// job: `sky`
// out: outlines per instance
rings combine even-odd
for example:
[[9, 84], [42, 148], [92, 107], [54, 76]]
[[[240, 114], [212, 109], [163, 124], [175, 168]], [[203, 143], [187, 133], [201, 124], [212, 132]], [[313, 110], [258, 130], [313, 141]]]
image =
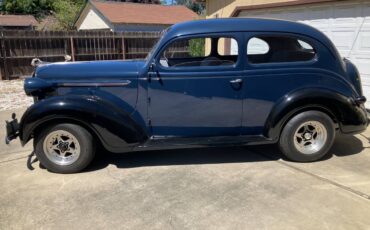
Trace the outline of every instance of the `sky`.
[[168, 5], [173, 4], [171, 3], [176, 1], [173, 0], [166, 0], [166, 4]]

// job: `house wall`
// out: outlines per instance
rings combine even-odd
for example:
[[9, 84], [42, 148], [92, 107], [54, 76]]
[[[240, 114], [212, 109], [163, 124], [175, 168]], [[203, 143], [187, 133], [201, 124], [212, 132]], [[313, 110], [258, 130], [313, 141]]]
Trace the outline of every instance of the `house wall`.
[[75, 24], [78, 30], [110, 30], [114, 32], [133, 31], [150, 31], [148, 32], [157, 31], [161, 31], [165, 29], [171, 25], [157, 25], [135, 24], [113, 24], [106, 19], [99, 11], [92, 6], [93, 5], [88, 4], [81, 13], [80, 17], [78, 19]]
[[247, 7], [251, 9], [260, 7], [263, 8], [283, 6], [294, 5], [298, 5], [314, 3], [323, 2], [336, 1], [334, 0], [206, 0], [206, 18], [218, 18], [229, 17], [233, 14], [234, 10], [240, 7]]
[[206, 17], [209, 18], [214, 18], [218, 17], [221, 18], [225, 17], [229, 17], [236, 7], [241, 6], [249, 6], [265, 4], [277, 3], [286, 2], [292, 2], [297, 0], [207, 0], [206, 3]]
[[79, 20], [76, 24], [77, 28], [77, 30], [105, 30], [107, 29], [112, 30], [113, 26], [108, 22], [105, 21], [94, 8], [90, 7], [87, 7], [82, 14], [83, 14], [80, 18]]

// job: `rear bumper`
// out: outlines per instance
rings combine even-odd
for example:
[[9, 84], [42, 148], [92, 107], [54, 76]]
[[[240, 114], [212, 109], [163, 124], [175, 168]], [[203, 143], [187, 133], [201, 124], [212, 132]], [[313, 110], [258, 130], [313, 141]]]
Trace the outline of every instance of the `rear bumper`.
[[19, 135], [19, 124], [17, 118], [16, 120], [16, 115], [14, 112], [12, 115], [12, 120], [10, 121], [6, 121], [6, 132], [5, 143], [8, 144], [9, 144], [11, 140], [16, 139]]

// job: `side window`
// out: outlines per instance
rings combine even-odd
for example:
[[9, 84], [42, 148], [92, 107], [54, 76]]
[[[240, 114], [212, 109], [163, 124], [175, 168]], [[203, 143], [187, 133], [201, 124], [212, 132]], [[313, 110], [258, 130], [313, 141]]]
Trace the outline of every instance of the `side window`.
[[270, 48], [268, 44], [264, 40], [254, 37], [255, 38], [251, 38], [248, 43], [247, 52], [248, 55], [255, 55], [260, 54], [260, 55], [268, 53]]
[[314, 51], [313, 47], [309, 44], [306, 42], [301, 40], [297, 40], [302, 49], [309, 51], [312, 51], [310, 52]]
[[202, 37], [200, 38], [180, 39], [173, 42], [167, 46], [160, 56], [160, 64], [164, 67], [170, 68], [173, 67], [193, 67], [216, 66], [224, 66], [233, 65], [237, 62], [238, 56], [238, 45], [236, 40], [232, 38], [222, 37]]
[[162, 57], [167, 59], [174, 58], [184, 58], [201, 57], [205, 57], [209, 56], [210, 52], [208, 49], [206, 52], [206, 43], [209, 43], [210, 38], [195, 38], [193, 39], [187, 39], [177, 40], [169, 45], [166, 49], [162, 54]]
[[247, 46], [247, 51], [248, 61], [253, 64], [270, 63], [300, 62], [313, 60], [316, 56], [316, 52], [312, 45], [307, 42], [292, 36], [257, 36], [249, 39]]

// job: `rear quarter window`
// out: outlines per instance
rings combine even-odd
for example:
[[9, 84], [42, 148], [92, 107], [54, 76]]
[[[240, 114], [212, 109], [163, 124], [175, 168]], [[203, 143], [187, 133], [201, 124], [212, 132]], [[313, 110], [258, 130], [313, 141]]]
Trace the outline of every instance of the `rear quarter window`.
[[248, 40], [247, 49], [247, 54], [249, 63], [253, 64], [274, 63], [283, 63], [300, 62], [304, 62], [313, 60], [316, 56], [316, 52], [313, 46], [309, 42], [293, 36], [279, 36], [275, 35], [273, 36], [257, 36], [253, 37]]

